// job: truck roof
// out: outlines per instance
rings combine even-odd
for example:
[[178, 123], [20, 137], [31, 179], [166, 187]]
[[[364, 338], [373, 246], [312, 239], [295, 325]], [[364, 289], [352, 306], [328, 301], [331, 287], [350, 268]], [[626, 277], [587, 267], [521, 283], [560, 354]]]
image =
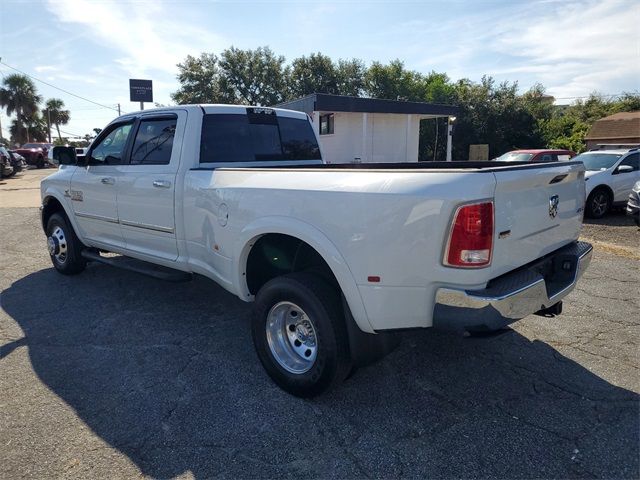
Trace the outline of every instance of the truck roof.
[[144, 114], [151, 112], [166, 112], [180, 109], [185, 110], [201, 110], [206, 113], [236, 113], [238, 114], [245, 113], [247, 108], [266, 109], [278, 112], [286, 113], [289, 117], [297, 117], [303, 119], [307, 118], [306, 114], [303, 112], [281, 108], [267, 107], [247, 105], [219, 104], [190, 104], [186, 105], [180, 105], [161, 107], [130, 112], [123, 114], [120, 118]]

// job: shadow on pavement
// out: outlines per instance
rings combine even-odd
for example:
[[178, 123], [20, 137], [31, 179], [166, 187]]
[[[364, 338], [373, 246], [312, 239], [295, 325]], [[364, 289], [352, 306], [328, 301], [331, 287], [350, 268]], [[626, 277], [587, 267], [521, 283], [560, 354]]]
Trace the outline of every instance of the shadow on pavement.
[[596, 225], [600, 225], [616, 227], [621, 226], [635, 226], [634, 219], [630, 216], [626, 215], [625, 209], [622, 207], [617, 207], [605, 215], [603, 218], [597, 219], [590, 218], [585, 216], [583, 220], [585, 224]]
[[360, 371], [334, 392], [309, 402], [286, 395], [269, 381], [254, 353], [249, 330], [250, 307], [202, 277], [184, 284], [169, 284], [93, 263], [80, 276], [64, 277], [49, 269], [27, 275], [2, 293], [2, 308], [20, 325], [26, 337], [2, 348], [0, 362], [19, 345], [27, 345], [33, 368], [45, 385], [70, 405], [96, 434], [131, 459], [146, 475], [163, 479], [191, 471], [198, 479], [215, 476], [240, 477], [638, 477], [639, 437], [638, 395], [608, 383], [544, 343], [533, 342], [513, 331], [493, 338], [471, 339], [430, 331], [405, 333], [402, 345], [382, 362]]

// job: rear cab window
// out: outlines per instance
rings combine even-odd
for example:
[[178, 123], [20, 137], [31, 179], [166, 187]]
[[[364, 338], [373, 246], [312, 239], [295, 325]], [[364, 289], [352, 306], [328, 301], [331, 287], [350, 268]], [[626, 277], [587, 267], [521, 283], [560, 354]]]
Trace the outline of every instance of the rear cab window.
[[131, 153], [130, 160], [130, 164], [135, 165], [167, 165], [170, 163], [177, 121], [177, 116], [173, 115], [159, 117], [143, 118], [140, 122], [136, 134]]
[[320, 150], [310, 122], [305, 118], [277, 115], [275, 110], [267, 108], [247, 108], [245, 113], [217, 113], [205, 114], [203, 118], [200, 149], [200, 163], [237, 163], [291, 161], [321, 160]]

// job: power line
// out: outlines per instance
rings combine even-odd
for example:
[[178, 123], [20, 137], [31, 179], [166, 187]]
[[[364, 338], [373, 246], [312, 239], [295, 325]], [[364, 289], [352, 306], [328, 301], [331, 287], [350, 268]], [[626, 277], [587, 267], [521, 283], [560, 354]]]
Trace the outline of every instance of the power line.
[[4, 62], [0, 61], [0, 65], [1, 64], [32, 79], [42, 83], [48, 86], [61, 91], [67, 94], [88, 102], [99, 106], [105, 108], [113, 110], [118, 111], [115, 107], [104, 105], [89, 99], [73, 93], [44, 81], [25, 72], [13, 67], [9, 65]]

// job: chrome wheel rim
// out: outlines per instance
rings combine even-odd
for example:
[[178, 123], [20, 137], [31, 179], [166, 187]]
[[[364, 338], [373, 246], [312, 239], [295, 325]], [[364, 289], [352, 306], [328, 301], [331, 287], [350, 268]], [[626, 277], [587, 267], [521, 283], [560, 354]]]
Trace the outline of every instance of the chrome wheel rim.
[[597, 215], [601, 215], [605, 213], [607, 204], [607, 199], [606, 195], [601, 193], [595, 196], [592, 200], [592, 211]]
[[291, 302], [285, 301], [278, 303], [272, 307], [268, 314], [266, 324], [266, 336], [269, 347], [273, 356], [280, 366], [290, 373], [297, 374], [302, 374], [310, 370], [313, 366], [317, 357], [318, 343], [316, 332], [313, 322], [305, 312], [297, 305]]
[[60, 226], [56, 226], [53, 231], [51, 235], [47, 239], [47, 246], [49, 253], [58, 263], [62, 264], [66, 261], [67, 257], [67, 241], [64, 232]]

